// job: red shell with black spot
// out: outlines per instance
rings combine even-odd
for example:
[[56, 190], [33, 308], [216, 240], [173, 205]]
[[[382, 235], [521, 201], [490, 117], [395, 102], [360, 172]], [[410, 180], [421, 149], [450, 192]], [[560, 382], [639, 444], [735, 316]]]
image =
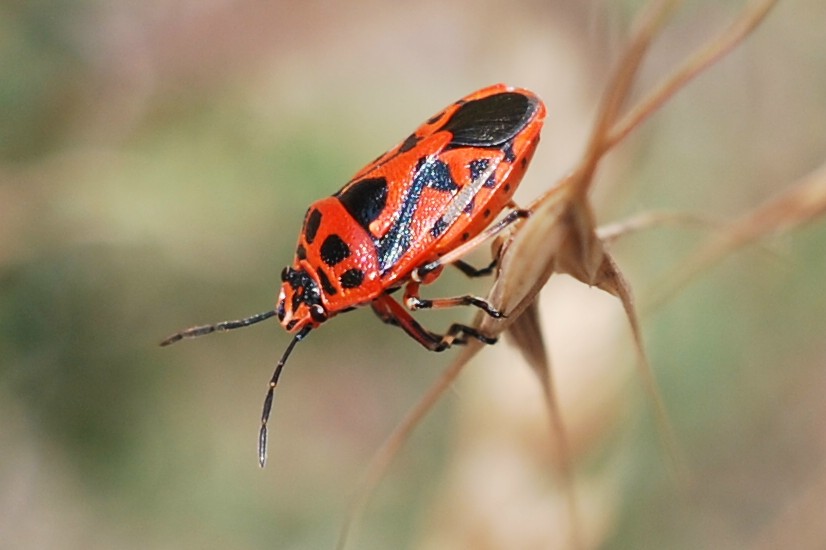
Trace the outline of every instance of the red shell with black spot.
[[542, 99], [527, 90], [499, 84], [479, 90], [454, 103], [432, 117], [398, 145], [362, 169], [336, 194], [313, 203], [307, 211], [293, 264], [282, 272], [283, 282], [276, 310], [280, 321], [288, 331], [295, 332], [309, 325], [315, 327], [336, 313], [369, 303], [409, 280], [413, 270], [432, 261], [483, 231], [509, 202], [534, 153], [546, 112]]

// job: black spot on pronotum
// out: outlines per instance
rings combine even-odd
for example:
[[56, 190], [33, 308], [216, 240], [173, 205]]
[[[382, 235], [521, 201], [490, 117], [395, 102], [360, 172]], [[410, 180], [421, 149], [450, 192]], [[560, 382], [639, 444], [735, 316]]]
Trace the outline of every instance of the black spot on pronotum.
[[340, 283], [343, 288], [348, 289], [356, 288], [362, 284], [364, 278], [364, 274], [362, 270], [353, 268], [349, 270], [342, 274], [339, 278]]
[[312, 244], [317, 234], [321, 221], [322, 216], [320, 211], [317, 209], [313, 209], [309, 214], [306, 220], [304, 228], [304, 236], [308, 244]]
[[345, 190], [337, 194], [337, 197], [349, 214], [363, 227], [368, 230], [371, 222], [378, 218], [386, 205], [388, 190], [387, 179], [383, 178], [366, 178], [349, 185]]
[[398, 152], [401, 153], [407, 152], [415, 147], [421, 139], [414, 133], [409, 136], [405, 140], [400, 147]]
[[329, 278], [326, 274], [322, 269], [317, 269], [318, 278], [321, 284], [322, 288], [327, 295], [334, 295], [337, 293], [337, 289], [333, 286]]
[[350, 247], [336, 234], [330, 234], [324, 241], [321, 246], [320, 251], [321, 257], [325, 264], [332, 267], [336, 265], [351, 255]]

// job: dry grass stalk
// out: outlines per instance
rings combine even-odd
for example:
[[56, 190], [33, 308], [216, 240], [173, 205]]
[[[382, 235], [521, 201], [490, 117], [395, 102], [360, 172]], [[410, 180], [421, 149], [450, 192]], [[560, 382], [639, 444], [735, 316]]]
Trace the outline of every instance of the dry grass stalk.
[[826, 162], [819, 167], [793, 184], [786, 190], [747, 213], [711, 237], [683, 262], [664, 277], [655, 289], [645, 308], [653, 308], [663, 303], [697, 276], [736, 251], [770, 236], [790, 231], [825, 214], [826, 210]]

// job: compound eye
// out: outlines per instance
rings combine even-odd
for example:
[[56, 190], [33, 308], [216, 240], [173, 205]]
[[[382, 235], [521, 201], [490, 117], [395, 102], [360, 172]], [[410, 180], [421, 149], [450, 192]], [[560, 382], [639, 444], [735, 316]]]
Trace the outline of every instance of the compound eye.
[[318, 323], [322, 323], [327, 320], [327, 315], [323, 307], [318, 304], [316, 304], [310, 307], [310, 314], [314, 322]]
[[289, 277], [291, 269], [288, 267], [283, 268], [283, 269], [281, 273], [281, 280], [282, 282], [286, 282]]

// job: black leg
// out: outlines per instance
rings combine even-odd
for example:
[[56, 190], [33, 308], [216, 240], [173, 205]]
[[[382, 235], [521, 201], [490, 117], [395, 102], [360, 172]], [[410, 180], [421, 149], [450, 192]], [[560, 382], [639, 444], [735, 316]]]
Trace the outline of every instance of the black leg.
[[478, 268], [462, 260], [458, 260], [451, 264], [468, 277], [473, 278], [491, 275], [494, 271], [498, 262], [495, 258], [489, 265], [483, 268]]

